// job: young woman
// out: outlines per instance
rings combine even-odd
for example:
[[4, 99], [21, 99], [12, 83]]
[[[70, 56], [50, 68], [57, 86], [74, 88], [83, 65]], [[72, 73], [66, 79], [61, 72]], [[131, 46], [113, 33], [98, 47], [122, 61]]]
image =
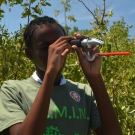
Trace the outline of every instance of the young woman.
[[[46, 16], [37, 18], [30, 22], [26, 28], [24, 34], [24, 38], [26, 46], [26, 54], [29, 59], [35, 64], [35, 72], [30, 78], [23, 80], [13, 80], [5, 81], [1, 88], [0, 97], [0, 135], [90, 135], [90, 129], [93, 129], [97, 135], [123, 135], [119, 125], [118, 120], [116, 116], [108, 95], [105, 88], [103, 80], [100, 73], [101, 57], [96, 57], [94, 61], [90, 62], [85, 57], [83, 49], [79, 48], [75, 45], [71, 46], [69, 41], [74, 39], [83, 38], [80, 34], [75, 33], [74, 37], [70, 36], [66, 36], [64, 30], [53, 18]], [[82, 69], [90, 85], [83, 84], [66, 79], [64, 77], [61, 72], [64, 67], [66, 60], [66, 56], [70, 53], [76, 53], [77, 53]], [[91, 52], [93, 54], [99, 52], [95, 47]]]

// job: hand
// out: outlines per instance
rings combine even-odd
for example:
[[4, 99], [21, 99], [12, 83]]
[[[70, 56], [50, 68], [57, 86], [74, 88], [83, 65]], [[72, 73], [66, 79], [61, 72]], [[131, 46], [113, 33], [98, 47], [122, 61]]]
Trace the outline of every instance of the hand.
[[48, 51], [48, 57], [47, 66], [47, 70], [50, 69], [48, 70], [55, 71], [56, 73], [56, 74], [62, 69], [64, 65], [66, 60], [66, 56], [71, 52], [74, 52], [73, 48], [71, 46], [68, 41], [74, 39], [74, 37], [68, 36], [63, 36], [61, 37], [52, 44], [49, 46]]
[[[99, 50], [96, 48], [82, 48], [82, 49], [74, 45], [71, 47], [77, 52], [80, 63], [83, 71], [86, 77], [88, 78], [92, 76], [99, 76], [100, 74], [101, 60], [101, 56], [96, 56], [95, 60], [93, 61], [88, 61], [86, 57], [86, 53], [89, 51], [90, 52], [90, 56], [94, 55], [95, 53], [99, 53]], [[75, 33], [74, 35], [76, 39], [84, 38], [85, 37], [79, 34]]]

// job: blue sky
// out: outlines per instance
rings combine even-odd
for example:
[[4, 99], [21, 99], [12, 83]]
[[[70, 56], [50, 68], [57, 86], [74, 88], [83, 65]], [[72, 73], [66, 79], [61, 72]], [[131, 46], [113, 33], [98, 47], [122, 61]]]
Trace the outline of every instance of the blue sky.
[[[119, 20], [123, 17], [125, 18], [125, 22], [129, 25], [133, 25], [134, 26], [130, 29], [129, 33], [133, 38], [135, 35], [135, 0], [106, 0], [107, 10], [107, 11], [111, 9], [113, 10], [113, 16], [108, 20], [110, 20], [110, 24], [111, 26], [112, 22]], [[83, 3], [78, 2], [78, 0], [71, 0], [71, 5], [72, 7], [71, 11], [66, 14], [70, 15], [74, 15], [77, 20], [77, 22], [68, 22], [68, 25], [71, 27], [76, 26], [80, 29], [91, 29], [90, 22], [93, 21], [93, 17], [92, 16], [82, 4]], [[3, 8], [5, 12], [5, 16], [1, 22], [1, 23], [5, 25], [5, 27], [11, 32], [15, 32], [13, 31], [19, 30], [20, 24], [25, 25], [23, 24], [27, 24], [27, 19], [23, 19], [21, 18], [21, 14], [23, 10], [22, 7], [18, 6], [14, 6], [11, 11], [10, 13], [9, 11], [9, 7], [7, 6], [3, 6]], [[43, 15], [47, 15], [53, 17], [58, 20], [60, 24], [64, 25], [64, 17], [63, 8], [60, 2], [60, 0], [47, 0], [53, 5], [50, 7], [44, 7], [43, 10]], [[102, 0], [83, 0], [87, 5], [92, 12], [96, 7], [101, 7], [102, 9]], [[61, 10], [61, 12], [57, 18], [55, 17], [54, 10], [57, 9]]]

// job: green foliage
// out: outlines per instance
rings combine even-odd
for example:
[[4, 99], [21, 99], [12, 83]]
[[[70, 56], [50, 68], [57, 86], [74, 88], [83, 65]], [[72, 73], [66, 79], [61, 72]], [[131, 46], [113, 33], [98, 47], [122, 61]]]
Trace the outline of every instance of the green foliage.
[[2, 34], [1, 35], [0, 39], [3, 39], [1, 40], [0, 49], [0, 77], [0, 84], [2, 84], [4, 80], [15, 79], [19, 79], [26, 78], [31, 75], [34, 70], [34, 66], [33, 65], [26, 57], [24, 51], [24, 45], [23, 41], [22, 34], [23, 29], [22, 28], [18, 31], [14, 32], [11, 36], [11, 33], [8, 33], [8, 30], [3, 28], [5, 27], [3, 25], [0, 30]]
[[[99, 38], [100, 39], [104, 41], [104, 44], [100, 49], [101, 52], [116, 52], [129, 51], [131, 55], [127, 56], [120, 56], [102, 57], [102, 67], [101, 72], [103, 76], [107, 90], [108, 92], [114, 107], [120, 123], [124, 135], [131, 135], [135, 134], [135, 91], [134, 93], [135, 87], [135, 64], [134, 60], [135, 56], [135, 38], [131, 39], [129, 39], [129, 30], [132, 26], [127, 25], [123, 18], [122, 17], [120, 21], [114, 22], [112, 26], [108, 27], [108, 21], [105, 21], [104, 26], [103, 24], [99, 31], [97, 24], [95, 22], [91, 23], [93, 27], [93, 30], [79, 30], [76, 28], [72, 31], [71, 32], [72, 35], [76, 30], [80, 33], [86, 36]], [[66, 67], [64, 71], [66, 77], [80, 82], [87, 83], [85, 78], [79, 65], [78, 59], [76, 55], [71, 54], [68, 58], [67, 60]]]
[[73, 21], [76, 22], [76, 20], [74, 16], [72, 15], [71, 15], [67, 16], [67, 17], [69, 21]]
[[61, 10], [56, 10], [54, 11], [55, 13], [55, 17], [57, 17], [59, 15], [60, 11]]
[[[43, 11], [42, 12], [42, 7], [49, 6], [51, 6], [51, 4], [45, 0], [37, 0], [39, 1], [33, 0], [2, 0], [0, 4], [0, 6], [3, 4], [9, 5], [9, 7], [12, 7], [16, 5], [20, 5], [24, 10], [21, 14], [21, 17], [24, 18], [28, 18], [28, 22], [29, 22], [31, 17], [34, 18], [39, 17], [37, 16], [42, 15]], [[4, 16], [4, 11], [1, 7], [0, 10], [0, 21]], [[9, 10], [11, 10], [10, 8]]]
[[70, 0], [61, 0], [61, 2], [63, 5], [66, 12], [69, 11], [70, 11], [71, 7], [70, 3], [69, 5]]
[[24, 10], [21, 15], [22, 18], [24, 18], [28, 17], [28, 21], [29, 23], [29, 18], [32, 17], [32, 18], [36, 18], [40, 15], [42, 15], [43, 11], [42, 10], [42, 6], [51, 6], [51, 4], [47, 2], [45, 1], [47, 0], [41, 0], [37, 3], [35, 4], [37, 5], [33, 4], [37, 1], [36, 0], [32, 0], [29, 2], [30, 1], [26, 1], [22, 4], [20, 5], [22, 6]]
[[102, 69], [102, 73], [104, 77], [104, 80], [106, 84], [108, 92], [111, 98], [121, 125], [124, 134], [131, 135], [135, 134], [135, 122], [134, 124], [135, 119], [133, 111], [135, 106], [135, 91], [134, 93], [135, 87], [135, 66], [134, 62], [135, 54], [135, 44], [134, 40], [130, 39], [128, 39], [128, 34], [130, 26], [126, 25], [123, 18], [122, 17], [121, 21], [114, 22], [113, 26], [111, 26], [109, 31], [105, 34], [104, 38], [105, 44], [101, 49], [103, 52], [108, 51], [129, 51], [131, 54], [128, 56], [115, 57], [111, 57], [103, 58]]
[[[101, 17], [100, 11], [97, 8], [94, 12], [98, 21], [91, 22], [92, 30], [79, 30], [78, 27], [74, 27], [72, 31], [69, 26], [65, 25], [66, 29], [70, 32], [69, 35], [73, 35], [74, 32], [78, 32], [88, 37], [95, 37], [100, 39], [104, 41], [104, 45], [100, 49], [101, 52], [122, 51], [129, 51], [131, 54], [128, 56], [102, 57], [102, 67], [101, 72], [103, 76], [105, 83], [106, 87], [112, 102], [121, 125], [124, 135], [134, 135], [135, 133], [135, 92], [135, 64], [134, 60], [135, 56], [135, 36], [133, 39], [129, 39], [129, 30], [132, 26], [127, 25], [123, 18], [116, 22], [114, 22], [112, 26], [109, 26], [109, 20], [103, 20], [103, 21], [99, 28], [98, 22], [100, 21]], [[13, 32], [15, 33], [10, 33], [4, 26], [0, 25], [0, 85], [6, 80], [13, 79], [21, 79], [29, 77], [35, 69], [33, 64], [26, 58], [25, 53], [25, 49], [24, 42], [22, 36], [24, 28], [20, 25], [20, 30]], [[32, 0], [30, 4], [28, 1], [15, 0], [11, 0], [7, 1], [5, 0], [1, 0], [0, 4], [6, 4], [10, 3], [9, 5], [13, 6], [15, 4], [20, 4], [24, 9], [22, 15], [23, 19], [27, 17], [29, 23], [30, 17], [36, 18], [37, 16], [42, 14], [42, 10], [41, 6], [50, 6], [50, 3], [46, 2], [46, 0], [40, 0], [37, 4], [35, 0]], [[70, 54], [67, 59], [65, 67], [63, 71], [64, 75], [71, 80], [78, 81], [83, 83], [87, 83], [86, 79], [84, 76], [81, 68], [76, 54]], [[113, 15], [112, 10], [104, 16], [110, 17]], [[0, 18], [2, 18], [4, 14], [3, 9], [0, 9]], [[58, 9], [57, 14], [60, 13]]]
[[0, 20], [4, 17], [4, 13], [5, 13], [3, 9], [1, 7], [0, 10]]
[[[68, 36], [69, 34], [70, 28], [67, 24], [67, 20], [69, 20], [71, 23], [71, 21], [75, 22], [78, 20], [76, 20], [74, 15], [67, 15], [68, 11], [70, 11], [71, 7], [70, 2], [70, 0], [61, 0], [61, 3], [64, 9], [64, 22], [65, 20], [64, 24], [65, 22], [64, 27], [65, 31], [67, 34]], [[60, 10], [56, 9], [57, 10], [54, 10], [56, 18], [59, 14], [60, 12]]]
[[[26, 78], [32, 74], [35, 68], [33, 64], [26, 58], [25, 53], [25, 48], [22, 33], [23, 35], [23, 29], [21, 25], [20, 26], [20, 30], [16, 31], [13, 33], [9, 33], [7, 28], [6, 30], [4, 27], [5, 26], [0, 25], [0, 66], [0, 84], [2, 84], [4, 80], [15, 79], [19, 79]], [[1, 4], [8, 4], [9, 6], [13, 6], [19, 4], [22, 8], [23, 6], [24, 10], [22, 13], [22, 18], [26, 18], [27, 16], [28, 22], [30, 21], [30, 17], [36, 18], [38, 16], [42, 14], [42, 6], [50, 6], [52, 5], [45, 0], [41, 0], [38, 2], [35, 0], [29, 0], [31, 1], [24, 0], [26, 1], [20, 0], [11, 0], [5, 1], [3, 0]], [[4, 13], [2, 9], [1, 8], [0, 13]], [[0, 14], [0, 18], [4, 16]]]

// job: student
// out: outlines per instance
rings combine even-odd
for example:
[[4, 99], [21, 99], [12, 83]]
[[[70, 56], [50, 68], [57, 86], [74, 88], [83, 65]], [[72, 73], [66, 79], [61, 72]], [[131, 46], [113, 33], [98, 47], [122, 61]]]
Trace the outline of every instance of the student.
[[[71, 46], [69, 41], [73, 39], [85, 38], [79, 34], [75, 33], [74, 37], [70, 36], [66, 36], [65, 32], [61, 25], [56, 22], [53, 18], [46, 16], [42, 17], [39, 17], [30, 22], [26, 28], [24, 34], [24, 38], [26, 46], [26, 55], [35, 65], [36, 70], [30, 78], [22, 80], [13, 80], [5, 81], [1, 88], [0, 95], [0, 135], [90, 135], [90, 129], [93, 129], [97, 135], [123, 135], [119, 125], [118, 120], [116, 116], [108, 95], [106, 91], [102, 77], [100, 73], [101, 60], [100, 56], [96, 57], [94, 61], [90, 62], [87, 60], [83, 52], [88, 51], [88, 50], [83, 51], [75, 45]], [[65, 79], [61, 72], [63, 68], [66, 61], [66, 57], [69, 53], [77, 52], [78, 57], [83, 71], [90, 85], [83, 84], [69, 80]], [[99, 52], [95, 47], [91, 52], [93, 54]]]

